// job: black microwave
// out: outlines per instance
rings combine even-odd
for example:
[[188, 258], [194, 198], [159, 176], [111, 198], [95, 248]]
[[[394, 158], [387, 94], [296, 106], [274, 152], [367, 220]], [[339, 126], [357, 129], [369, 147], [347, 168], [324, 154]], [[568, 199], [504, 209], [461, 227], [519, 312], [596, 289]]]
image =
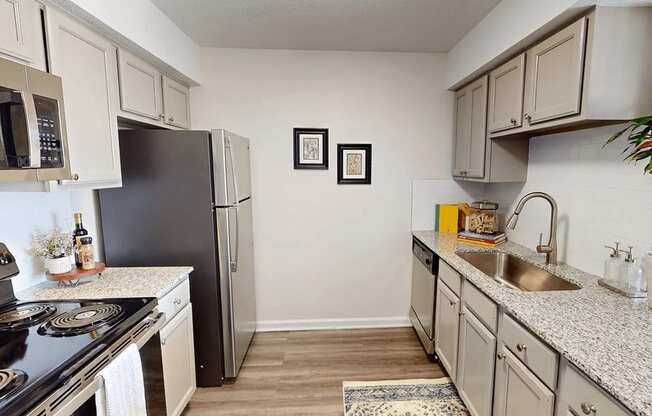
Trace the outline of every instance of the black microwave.
[[0, 182], [62, 180], [71, 178], [64, 116], [62, 83], [60, 78], [48, 73], [4, 59], [0, 59]]

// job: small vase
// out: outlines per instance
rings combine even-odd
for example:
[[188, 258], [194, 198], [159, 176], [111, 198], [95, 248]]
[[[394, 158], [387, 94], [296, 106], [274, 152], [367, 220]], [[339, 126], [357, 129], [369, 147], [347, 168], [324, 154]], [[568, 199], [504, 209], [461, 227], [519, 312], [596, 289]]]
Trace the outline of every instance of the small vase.
[[49, 273], [54, 274], [61, 274], [69, 272], [72, 270], [72, 261], [71, 256], [66, 256], [68, 257], [54, 258], [55, 259], [49, 258], [45, 258], [45, 266]]

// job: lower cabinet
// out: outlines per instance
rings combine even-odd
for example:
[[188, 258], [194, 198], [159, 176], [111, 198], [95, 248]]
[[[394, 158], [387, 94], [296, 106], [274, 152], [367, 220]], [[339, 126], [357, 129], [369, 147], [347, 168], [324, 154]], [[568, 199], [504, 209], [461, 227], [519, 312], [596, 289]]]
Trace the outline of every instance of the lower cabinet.
[[192, 305], [188, 304], [170, 321], [164, 326], [160, 333], [167, 411], [167, 416], [177, 416], [181, 414], [196, 389], [195, 364], [192, 317]]
[[494, 416], [554, 416], [554, 393], [547, 388], [532, 372], [527, 369], [509, 349], [502, 345], [497, 356], [494, 397]]
[[460, 319], [457, 376], [456, 384], [460, 395], [466, 404], [468, 409], [472, 416], [492, 416], [492, 407], [495, 353], [496, 349], [496, 338], [467, 307], [463, 305]]
[[437, 286], [435, 322], [435, 349], [441, 363], [448, 373], [453, 382], [456, 380], [457, 359], [458, 347], [460, 300], [441, 280]]

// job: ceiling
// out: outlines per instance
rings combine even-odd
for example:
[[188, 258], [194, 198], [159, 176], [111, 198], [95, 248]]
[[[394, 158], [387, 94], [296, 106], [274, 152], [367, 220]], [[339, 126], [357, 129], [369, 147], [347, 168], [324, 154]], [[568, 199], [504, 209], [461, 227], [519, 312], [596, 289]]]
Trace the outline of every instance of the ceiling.
[[201, 46], [243, 48], [325, 50], [424, 52], [447, 52], [501, 0], [184, 0], [152, 0], [154, 4]]

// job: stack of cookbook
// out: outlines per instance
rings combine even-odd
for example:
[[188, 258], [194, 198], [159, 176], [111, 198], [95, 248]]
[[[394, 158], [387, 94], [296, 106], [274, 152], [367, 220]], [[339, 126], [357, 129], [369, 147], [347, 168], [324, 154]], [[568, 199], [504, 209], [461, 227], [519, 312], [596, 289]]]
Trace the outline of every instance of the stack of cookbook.
[[457, 238], [460, 242], [488, 247], [495, 247], [500, 244], [506, 241], [506, 236], [504, 232], [498, 232], [490, 234], [486, 234], [476, 233], [468, 231], [460, 231]]

